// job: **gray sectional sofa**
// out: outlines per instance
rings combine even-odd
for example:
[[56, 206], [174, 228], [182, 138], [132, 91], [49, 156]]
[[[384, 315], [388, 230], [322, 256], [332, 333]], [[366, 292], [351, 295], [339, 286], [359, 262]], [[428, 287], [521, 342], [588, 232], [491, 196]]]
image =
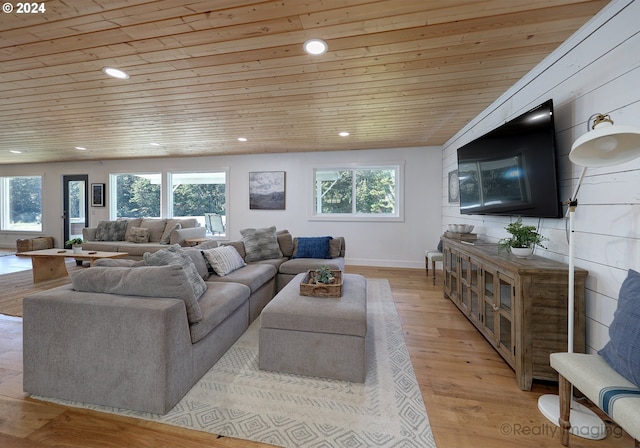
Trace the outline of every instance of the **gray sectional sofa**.
[[72, 284], [37, 293], [23, 299], [24, 391], [32, 394], [163, 414], [169, 411], [242, 334], [277, 292], [279, 283], [286, 284], [296, 269], [302, 272], [326, 264], [336, 269], [344, 269], [344, 238], [332, 238], [334, 259], [297, 258], [294, 245], [299, 241], [283, 230], [277, 234], [278, 257], [254, 260], [255, 248], [246, 249], [247, 240], [231, 242], [240, 265], [231, 272], [219, 276], [207, 261], [211, 254], [226, 251], [213, 247], [213, 242], [197, 247], [181, 247], [176, 244], [142, 256], [143, 260], [101, 260], [92, 267], [72, 275]]
[[178, 244], [182, 246], [186, 246], [185, 240], [193, 238], [206, 238], [206, 228], [199, 225], [198, 221], [192, 218], [180, 219], [145, 218], [129, 218], [112, 221], [102, 221], [95, 227], [83, 228], [83, 237], [85, 241], [82, 246], [84, 250], [94, 251], [125, 252], [129, 254], [127, 258], [137, 260], [141, 260], [144, 254], [148, 252], [154, 252], [166, 247], [171, 244]]

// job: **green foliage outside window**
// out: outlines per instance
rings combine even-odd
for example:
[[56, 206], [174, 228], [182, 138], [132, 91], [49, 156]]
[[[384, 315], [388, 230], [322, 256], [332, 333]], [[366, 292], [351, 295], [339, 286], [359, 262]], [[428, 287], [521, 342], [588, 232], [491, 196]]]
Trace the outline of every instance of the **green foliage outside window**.
[[320, 214], [345, 214], [390, 215], [396, 213], [396, 170], [392, 168], [376, 169], [330, 170], [317, 170], [315, 179], [317, 184], [316, 211]]

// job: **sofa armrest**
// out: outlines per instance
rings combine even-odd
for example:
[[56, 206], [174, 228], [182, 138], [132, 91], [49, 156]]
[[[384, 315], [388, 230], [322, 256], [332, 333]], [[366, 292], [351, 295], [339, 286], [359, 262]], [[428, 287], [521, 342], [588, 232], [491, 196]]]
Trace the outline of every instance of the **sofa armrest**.
[[164, 298], [149, 298], [74, 291], [70, 284], [25, 297], [23, 304], [23, 358], [24, 368], [23, 387], [26, 392], [51, 397], [157, 413], [166, 413], [191, 387], [193, 378], [192, 350], [185, 306], [183, 300]]
[[182, 246], [186, 246], [185, 240], [192, 238], [206, 238], [206, 227], [193, 227], [191, 228], [187, 228], [175, 230], [172, 231], [170, 237], [170, 244], [178, 244]]
[[82, 229], [83, 239], [87, 241], [95, 241], [97, 227], [86, 227]]

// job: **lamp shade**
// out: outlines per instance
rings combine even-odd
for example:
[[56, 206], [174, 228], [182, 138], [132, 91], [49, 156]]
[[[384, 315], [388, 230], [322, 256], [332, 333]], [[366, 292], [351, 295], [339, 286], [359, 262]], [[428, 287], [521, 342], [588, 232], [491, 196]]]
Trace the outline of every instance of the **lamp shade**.
[[640, 157], [640, 128], [631, 126], [617, 125], [610, 122], [603, 122], [596, 125], [594, 129], [588, 132], [577, 139], [572, 146], [569, 158], [575, 164], [588, 167], [599, 167], [615, 165], [630, 161], [637, 157]]

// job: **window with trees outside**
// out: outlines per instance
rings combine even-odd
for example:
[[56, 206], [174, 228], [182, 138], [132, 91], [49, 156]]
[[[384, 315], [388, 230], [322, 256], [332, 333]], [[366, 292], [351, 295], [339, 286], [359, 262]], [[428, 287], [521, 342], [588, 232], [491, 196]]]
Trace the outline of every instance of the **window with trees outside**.
[[42, 176], [17, 176], [13, 177], [2, 177], [0, 187], [2, 198], [2, 230], [21, 231], [42, 231]]
[[169, 173], [170, 191], [170, 207], [173, 217], [197, 218], [201, 224], [207, 228], [207, 232], [214, 236], [226, 236], [226, 228], [227, 190], [226, 185], [227, 175], [226, 171], [216, 171], [212, 172]]
[[[111, 206], [116, 218], [161, 217], [163, 201], [168, 205], [168, 211], [165, 215], [170, 218], [196, 218], [201, 226], [207, 227], [208, 233], [215, 236], [225, 236], [227, 218], [226, 214], [228, 198], [226, 184], [229, 175], [226, 170], [206, 172], [170, 172], [167, 176], [167, 187], [163, 188], [163, 177], [161, 173], [139, 173], [111, 174]], [[206, 215], [210, 217], [209, 221], [204, 220]], [[217, 224], [213, 219], [214, 215], [218, 220]], [[165, 190], [168, 194], [162, 199]]]
[[161, 188], [162, 178], [161, 173], [143, 173], [141, 174], [129, 173], [127, 174], [112, 174], [111, 179], [112, 191], [111, 198], [111, 202], [116, 218], [161, 217]]
[[401, 165], [390, 166], [373, 166], [349, 168], [315, 169], [313, 174], [314, 188], [314, 210], [313, 217], [317, 219], [340, 220], [402, 220]]

